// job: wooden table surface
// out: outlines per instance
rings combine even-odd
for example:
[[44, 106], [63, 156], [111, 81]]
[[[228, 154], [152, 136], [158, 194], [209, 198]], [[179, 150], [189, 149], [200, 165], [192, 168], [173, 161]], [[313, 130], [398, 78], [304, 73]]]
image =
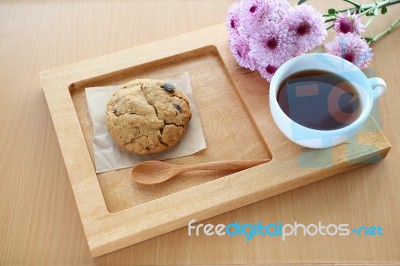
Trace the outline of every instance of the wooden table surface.
[[[400, 27], [374, 46], [375, 58], [369, 67], [387, 82], [388, 90], [380, 101], [381, 123], [385, 134], [393, 146], [387, 158], [378, 164], [369, 165], [259, 202], [204, 221], [215, 225], [237, 221], [241, 223], [272, 222], [295, 223], [347, 223], [353, 226], [365, 226], [379, 225], [384, 228], [384, 236], [314, 237], [296, 236], [285, 241], [271, 237], [257, 237], [248, 242], [243, 238], [192, 236], [187, 235], [186, 227], [95, 259], [90, 254], [53, 126], [38, 76], [40, 71], [95, 57], [223, 22], [231, 0], [208, 1], [190, 0], [94, 1], [6, 1], [0, 2], [0, 172], [0, 265], [17, 264], [35, 265], [48, 264], [54, 265], [61, 264], [81, 265], [94, 264], [136, 265], [151, 264], [247, 264], [284, 262], [303, 263], [383, 263], [400, 262], [400, 180], [399, 176], [400, 112], [400, 77]], [[370, 30], [378, 34], [400, 15], [400, 6], [390, 7], [388, 14], [375, 20]], [[339, 1], [316, 1], [309, 1], [323, 12]]]

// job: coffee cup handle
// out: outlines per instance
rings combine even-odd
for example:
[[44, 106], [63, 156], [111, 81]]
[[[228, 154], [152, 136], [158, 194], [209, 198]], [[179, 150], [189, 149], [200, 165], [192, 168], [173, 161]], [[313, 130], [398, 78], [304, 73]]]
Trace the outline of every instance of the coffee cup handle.
[[369, 78], [370, 86], [371, 84], [373, 98], [374, 100], [378, 98], [386, 91], [387, 87], [385, 82], [383, 79], [376, 77], [372, 78]]

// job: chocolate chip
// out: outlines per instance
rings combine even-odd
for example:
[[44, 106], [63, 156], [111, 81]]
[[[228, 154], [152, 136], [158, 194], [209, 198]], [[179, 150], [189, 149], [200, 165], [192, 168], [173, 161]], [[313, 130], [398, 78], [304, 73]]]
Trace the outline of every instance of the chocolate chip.
[[170, 92], [174, 92], [175, 88], [172, 84], [168, 83], [166, 83], [160, 87], [164, 88], [165, 91]]
[[181, 112], [181, 110], [182, 110], [180, 105], [178, 104], [173, 104], [175, 108]]
[[147, 146], [144, 148], [148, 151], [150, 151], [150, 147], [148, 146]]

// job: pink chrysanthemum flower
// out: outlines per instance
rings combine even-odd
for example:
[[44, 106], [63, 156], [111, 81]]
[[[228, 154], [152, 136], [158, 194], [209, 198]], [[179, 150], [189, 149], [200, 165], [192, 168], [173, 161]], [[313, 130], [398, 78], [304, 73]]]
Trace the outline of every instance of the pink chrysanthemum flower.
[[256, 64], [254, 60], [249, 54], [250, 48], [249, 49], [249, 44], [247, 40], [237, 32], [232, 32], [230, 36], [229, 45], [230, 43], [230, 49], [234, 57], [240, 66], [252, 70], [252, 71], [256, 69]]
[[270, 63], [261, 65], [258, 65], [257, 69], [262, 77], [268, 81], [270, 82], [273, 76], [279, 67], [280, 67], [281, 63], [271, 62]]
[[244, 0], [240, 8], [239, 14], [239, 18], [241, 22], [240, 24], [239, 31], [243, 36], [249, 37], [253, 32], [258, 30], [262, 25], [266, 21], [271, 20], [277, 14], [276, 9], [277, 5], [265, 0]]
[[285, 18], [285, 23], [287, 23], [291, 32], [293, 32], [296, 37], [296, 45], [299, 50], [299, 54], [309, 51], [313, 49], [317, 46], [322, 44], [323, 40], [327, 37], [327, 32], [322, 14], [309, 5], [302, 4], [297, 6], [293, 9], [288, 12]]
[[255, 59], [258, 65], [267, 65], [271, 62], [282, 62], [287, 60], [291, 58], [295, 55], [296, 51], [295, 40], [293, 33], [289, 31], [287, 25], [283, 23], [265, 22], [263, 27], [259, 28], [257, 32], [250, 36], [249, 40], [250, 52], [250, 56]]
[[283, 19], [287, 13], [289, 11], [293, 9], [292, 7], [287, 0], [265, 0], [268, 6], [270, 7], [268, 15], [268, 20], [271, 21], [279, 21]]
[[240, 3], [242, 2], [236, 2], [229, 8], [226, 21], [226, 26], [228, 30], [229, 33], [238, 31], [239, 23], [239, 15]]
[[265, 0], [271, 4], [269, 5], [276, 5], [278, 11], [286, 13], [288, 11], [292, 8], [292, 7], [288, 1], [286, 0]]
[[360, 36], [350, 33], [344, 34], [339, 32], [334, 41], [326, 44], [325, 46], [327, 53], [341, 57], [352, 63], [361, 69], [366, 68], [373, 55], [372, 50], [364, 40]]
[[334, 28], [336, 32], [341, 33], [353, 33], [360, 34], [360, 33], [365, 31], [365, 27], [361, 22], [357, 15], [355, 14], [351, 15], [350, 11], [347, 12], [349, 13], [340, 13], [334, 23]]

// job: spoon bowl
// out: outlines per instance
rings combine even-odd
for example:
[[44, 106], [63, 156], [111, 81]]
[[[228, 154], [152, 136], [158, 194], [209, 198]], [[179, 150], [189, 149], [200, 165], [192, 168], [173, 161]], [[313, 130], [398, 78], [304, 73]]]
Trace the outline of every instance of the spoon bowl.
[[[133, 179], [137, 182], [143, 184], [154, 184], [163, 182], [167, 180], [173, 176], [179, 174], [175, 172], [179, 169], [179, 165], [173, 165], [176, 167], [171, 167], [172, 164], [160, 161], [146, 161], [139, 164], [132, 168], [131, 174]], [[170, 177], [166, 179], [165, 177]]]
[[166, 162], [158, 161], [147, 161], [140, 163], [132, 168], [131, 175], [134, 180], [139, 183], [148, 185], [161, 183], [170, 179], [175, 176], [179, 174], [187, 171], [198, 170], [228, 170], [237, 171], [245, 169], [261, 164], [268, 162], [271, 159], [262, 159], [260, 160], [245, 160], [223, 161], [213, 162], [200, 164], [190, 165], [179, 165], [171, 164]]

